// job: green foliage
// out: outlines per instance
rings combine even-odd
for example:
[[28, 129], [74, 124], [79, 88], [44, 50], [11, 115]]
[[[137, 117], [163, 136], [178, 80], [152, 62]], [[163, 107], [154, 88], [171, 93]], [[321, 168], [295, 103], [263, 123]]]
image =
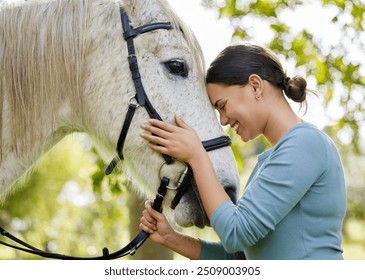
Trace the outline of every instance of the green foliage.
[[[77, 136], [74, 135], [65, 139], [47, 154], [27, 183], [18, 190], [1, 205], [0, 220], [1, 226], [27, 242], [37, 247], [65, 254], [88, 256], [101, 254], [101, 249], [105, 246], [114, 252], [129, 241], [129, 213], [126, 203], [130, 195], [125, 186], [125, 179], [120, 175], [111, 175], [107, 178], [104, 174], [105, 164], [96, 154], [93, 149], [85, 149]], [[0, 246], [0, 259], [33, 259], [37, 257]]]
[[227, 133], [232, 139], [232, 149], [235, 157], [238, 170], [240, 174], [247, 172], [246, 165], [246, 160], [247, 160], [261, 153], [268, 148], [269, 148], [270, 144], [268, 142], [264, 137], [260, 137], [251, 141], [247, 144], [243, 142], [237, 134], [230, 128]]

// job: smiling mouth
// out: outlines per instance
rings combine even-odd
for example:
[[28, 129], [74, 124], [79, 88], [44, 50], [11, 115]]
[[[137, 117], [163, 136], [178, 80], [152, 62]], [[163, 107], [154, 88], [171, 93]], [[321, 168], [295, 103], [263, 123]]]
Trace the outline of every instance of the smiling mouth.
[[237, 134], [238, 132], [238, 130], [240, 126], [239, 122], [234, 123], [231, 127], [234, 129], [234, 130]]

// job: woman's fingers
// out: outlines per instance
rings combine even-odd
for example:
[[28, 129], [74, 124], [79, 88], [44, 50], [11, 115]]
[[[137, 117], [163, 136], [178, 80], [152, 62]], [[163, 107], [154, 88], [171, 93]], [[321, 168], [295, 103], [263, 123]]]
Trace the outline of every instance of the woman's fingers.
[[145, 124], [141, 125], [145, 132], [140, 136], [149, 142], [149, 146], [152, 150], [161, 154], [165, 154], [182, 161], [188, 162], [195, 154], [196, 147], [200, 149], [202, 145], [200, 140], [195, 131], [190, 127], [179, 117], [175, 116], [176, 125], [169, 124], [155, 119], [150, 120], [150, 125]]
[[152, 125], [142, 124], [141, 127], [142, 128], [146, 131], [151, 133], [152, 134], [160, 137], [165, 139], [169, 137], [171, 133], [171, 132], [158, 127]]
[[175, 117], [175, 121], [177, 125], [178, 126], [182, 128], [189, 129], [191, 128], [180, 118], [180, 117], [176, 115]]
[[144, 216], [142, 216], [140, 222], [140, 227], [139, 225], [140, 229], [141, 229], [149, 233], [152, 233], [157, 230], [156, 223], [157, 222], [149, 222], [147, 218]]
[[139, 228], [144, 231], [150, 234], [154, 233], [158, 230], [157, 225], [158, 223], [162, 223], [162, 224], [167, 222], [164, 215], [160, 213], [152, 208], [152, 203], [154, 203], [150, 200], [149, 200], [145, 202], [145, 208], [142, 213], [142, 218], [141, 216]]
[[171, 133], [175, 133], [180, 129], [178, 128], [190, 129], [190, 128], [180, 117], [176, 116], [175, 117], [176, 126], [156, 119], [150, 119], [149, 121], [150, 125], [143, 124], [142, 127], [144, 130], [148, 131], [153, 134], [157, 135], [163, 138], [167, 138]]
[[163, 145], [167, 145], [167, 143], [165, 143], [164, 139], [154, 136], [143, 133], [140, 136], [149, 142], [148, 145], [151, 149], [158, 153], [162, 154], [166, 154], [168, 153], [168, 149]]
[[168, 152], [169, 141], [172, 132], [169, 132], [165, 130], [163, 130], [164, 128], [169, 129], [170, 125], [164, 126], [164, 123], [156, 120], [156, 125], [157, 123], [160, 127], [149, 125], [144, 124], [140, 126], [147, 132], [152, 133], [150, 134], [146, 133], [142, 133], [141, 136], [143, 138], [149, 142], [148, 146], [154, 150], [154, 151], [159, 153], [162, 154], [167, 154]]
[[142, 215], [141, 222], [145, 222], [148, 225], [155, 225], [156, 223], [156, 219], [155, 219], [149, 214], [147, 210], [143, 210]]
[[140, 223], [139, 228], [144, 231], [149, 233], [153, 233], [153, 231], [157, 230], [156, 223], [157, 225], [157, 222], [155, 218], [153, 218], [147, 208], [151, 208], [152, 204], [152, 201], [149, 200], [145, 202], [145, 206], [146, 208], [144, 211], [143, 209], [141, 220], [140, 218]]
[[152, 143], [165, 146], [168, 142], [165, 139], [158, 136], [148, 134], [144, 133], [142, 133], [141, 136], [142, 137], [148, 141]]
[[169, 132], [174, 132], [176, 127], [176, 126], [170, 124], [156, 119], [150, 119], [149, 122], [153, 127], [159, 128], [164, 131]]
[[149, 124], [142, 124], [141, 127], [152, 134], [156, 135], [163, 138], [167, 138], [171, 133], [175, 132], [177, 127], [173, 125], [154, 119], [150, 119], [149, 122]]

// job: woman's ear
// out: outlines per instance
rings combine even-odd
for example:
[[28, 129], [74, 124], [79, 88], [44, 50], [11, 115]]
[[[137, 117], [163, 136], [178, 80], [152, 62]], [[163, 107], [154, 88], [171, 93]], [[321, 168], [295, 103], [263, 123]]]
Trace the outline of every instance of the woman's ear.
[[252, 93], [254, 94], [256, 99], [259, 100], [261, 99], [263, 90], [263, 81], [260, 76], [256, 75], [257, 74], [253, 74], [249, 76], [248, 83], [252, 89]]

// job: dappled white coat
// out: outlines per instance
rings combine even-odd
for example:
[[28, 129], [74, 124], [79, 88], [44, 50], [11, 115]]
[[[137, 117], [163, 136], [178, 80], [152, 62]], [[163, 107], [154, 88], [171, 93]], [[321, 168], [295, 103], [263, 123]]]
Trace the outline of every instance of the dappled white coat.
[[[75, 132], [84, 132], [89, 135], [105, 160], [110, 161], [116, 154], [116, 147], [119, 135], [128, 107], [128, 101], [136, 94], [128, 67], [126, 43], [123, 38], [119, 9], [119, 5], [124, 6], [134, 27], [157, 21], [171, 21], [176, 27], [172, 30], [158, 30], [144, 34], [135, 39], [136, 52], [143, 84], [152, 104], [166, 122], [174, 123], [174, 114], [178, 115], [196, 130], [201, 140], [208, 140], [224, 134], [206, 94], [203, 61], [200, 48], [192, 33], [180, 20], [164, 0], [128, 0], [120, 2], [109, 0], [88, 1], [71, 0], [67, 1], [30, 1], [11, 9], [3, 7], [0, 11], [0, 93], [0, 137], [1, 141], [0, 194], [6, 194], [17, 180], [23, 180], [41, 156], [66, 135]], [[159, 170], [164, 158], [147, 148], [147, 142], [140, 137], [141, 130], [140, 125], [147, 122], [149, 117], [144, 108], [138, 108], [129, 131], [124, 148], [125, 159], [120, 166], [131, 181], [136, 191], [145, 197], [153, 198], [159, 185]], [[183, 226], [203, 226], [208, 223], [195, 190], [190, 189], [173, 213], [176, 221]], [[238, 174], [231, 148], [223, 148], [209, 153], [222, 185], [238, 192]], [[176, 58], [185, 60], [189, 68], [189, 75], [185, 77], [171, 74], [163, 63]], [[162, 173], [170, 177], [172, 184], [176, 184], [184, 166], [177, 163], [163, 169]], [[166, 203], [170, 203], [174, 193], [167, 194]]]

